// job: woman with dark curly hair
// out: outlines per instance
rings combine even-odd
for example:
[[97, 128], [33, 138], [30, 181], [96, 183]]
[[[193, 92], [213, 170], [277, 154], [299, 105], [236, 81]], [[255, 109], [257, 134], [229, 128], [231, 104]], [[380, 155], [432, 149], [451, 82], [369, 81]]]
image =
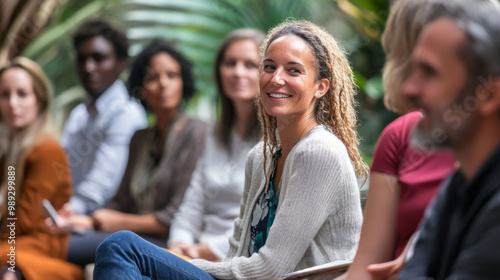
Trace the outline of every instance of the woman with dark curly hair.
[[171, 222], [183, 198], [199, 156], [203, 150], [207, 129], [203, 122], [186, 117], [181, 111], [181, 103], [189, 99], [194, 94], [194, 84], [190, 62], [170, 45], [157, 39], [147, 46], [137, 57], [132, 69], [128, 83], [130, 94], [140, 99], [147, 109], [155, 116], [156, 122], [154, 126], [135, 132], [130, 144], [130, 154], [125, 174], [117, 193], [107, 206], [94, 212], [91, 217], [76, 215], [64, 208], [59, 212], [63, 219], [63, 226], [71, 225], [96, 230], [87, 232], [82, 235], [73, 235], [71, 239], [68, 260], [81, 265], [94, 262], [96, 247], [111, 233], [121, 230], [131, 230], [151, 242], [160, 246], [165, 246]]
[[196, 259], [188, 262], [146, 242], [133, 233], [125, 231], [113, 234], [100, 245], [97, 251], [94, 279], [271, 279], [292, 271], [337, 260], [348, 259], [354, 256], [362, 219], [358, 185], [356, 179], [356, 170], [359, 177], [366, 172], [366, 167], [362, 161], [357, 148], [356, 118], [353, 106], [355, 90], [352, 72], [345, 56], [334, 38], [323, 29], [309, 22], [285, 22], [271, 30], [261, 49], [260, 80], [260, 92], [257, 96], [258, 108], [264, 139], [249, 152], [246, 164], [245, 187], [239, 216], [235, 221], [235, 228], [229, 242], [229, 251], [222, 263]]

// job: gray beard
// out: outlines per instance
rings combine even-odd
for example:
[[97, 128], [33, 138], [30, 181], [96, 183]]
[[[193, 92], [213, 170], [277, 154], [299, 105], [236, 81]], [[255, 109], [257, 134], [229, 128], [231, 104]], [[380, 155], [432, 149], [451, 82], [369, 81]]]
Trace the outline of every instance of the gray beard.
[[409, 143], [412, 148], [419, 151], [428, 152], [434, 152], [437, 150], [441, 150], [449, 148], [451, 146], [445, 141], [437, 141], [431, 137], [432, 131], [437, 128], [433, 126], [430, 132], [423, 131], [417, 123], [413, 130], [411, 134]]
[[[431, 153], [436, 151], [443, 150], [451, 148], [452, 144], [452, 140], [457, 136], [455, 133], [451, 133], [443, 128], [446, 126], [439, 122], [434, 119], [431, 119], [431, 124], [429, 130], [424, 130], [420, 127], [420, 123], [417, 123], [413, 128], [410, 138], [410, 145], [413, 149], [425, 152], [429, 152]], [[441, 137], [437, 137], [438, 133], [436, 132], [440, 132]], [[457, 131], [452, 131], [455, 132], [460, 133]], [[461, 130], [460, 128], [457, 130]]]
[[475, 110], [464, 110], [460, 112], [452, 110], [454, 104], [457, 105], [462, 105], [461, 109], [463, 109], [466, 98], [470, 96], [469, 92], [475, 92], [477, 85], [473, 83], [469, 83], [461, 89], [454, 102], [445, 107], [449, 108], [442, 111], [441, 119], [431, 118], [430, 121], [430, 128], [427, 130], [423, 130], [420, 125], [420, 121], [415, 125], [411, 134], [409, 142], [410, 146], [417, 150], [428, 152], [443, 150], [459, 146], [467, 139], [467, 134], [472, 133], [474, 129], [471, 119], [473, 116]]
[[411, 134], [409, 144], [414, 149], [426, 152], [431, 152], [449, 149], [455, 147], [462, 145], [467, 141], [467, 134], [473, 133], [474, 129], [469, 118], [462, 118], [460, 124], [456, 127], [452, 127], [444, 120], [439, 120], [431, 119], [431, 124], [429, 130], [423, 130], [417, 122]]

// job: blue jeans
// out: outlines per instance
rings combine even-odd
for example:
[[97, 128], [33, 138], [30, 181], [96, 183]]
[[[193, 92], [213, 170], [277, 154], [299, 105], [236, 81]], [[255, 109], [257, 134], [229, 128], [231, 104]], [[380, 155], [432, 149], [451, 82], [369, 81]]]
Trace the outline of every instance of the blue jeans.
[[121, 231], [111, 235], [101, 243], [97, 249], [94, 273], [94, 280], [107, 279], [161, 279], [184, 280], [184, 279], [215, 280], [210, 274], [186, 261], [143, 239], [139, 236], [129, 231]]
[[[112, 234], [107, 232], [97, 231], [88, 231], [82, 234], [72, 234], [70, 238], [68, 253], [67, 257], [68, 261], [73, 263], [84, 267], [86, 265], [90, 263], [94, 263], [96, 255], [96, 250], [99, 244]], [[158, 246], [161, 246], [165, 244], [165, 239], [158, 236], [146, 235], [139, 235], [144, 239]]]

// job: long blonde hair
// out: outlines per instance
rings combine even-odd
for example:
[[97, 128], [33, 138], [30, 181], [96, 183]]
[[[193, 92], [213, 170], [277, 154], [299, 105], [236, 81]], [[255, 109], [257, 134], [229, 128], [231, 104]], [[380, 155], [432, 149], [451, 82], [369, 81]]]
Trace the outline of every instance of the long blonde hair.
[[[47, 139], [55, 139], [56, 136], [51, 127], [50, 104], [50, 84], [42, 69], [33, 61], [27, 58], [21, 57], [17, 57], [10, 61], [5, 65], [0, 68], [0, 78], [6, 70], [17, 68], [22, 69], [28, 73], [32, 80], [33, 84], [33, 88], [37, 99], [38, 109], [37, 117], [33, 123], [16, 132], [7, 126], [0, 114], [0, 165], [5, 169], [9, 166], [15, 167], [15, 176], [16, 196], [20, 196], [24, 172], [24, 164], [27, 156], [30, 152], [38, 143]], [[6, 195], [7, 187], [7, 177], [3, 171], [0, 177], [0, 196]], [[1, 205], [3, 215], [7, 205]]]
[[399, 1], [395, 1], [391, 8], [385, 29], [382, 35], [381, 42], [383, 48], [386, 55], [386, 62], [383, 71], [383, 81], [385, 90], [384, 101], [386, 108], [397, 113], [407, 113], [413, 108], [403, 96], [401, 92], [403, 84], [410, 74], [412, 69], [411, 55], [422, 29], [428, 20], [428, 16], [433, 7], [430, 4], [440, 2], [433, 0], [403, 0]]
[[[261, 48], [261, 59], [265, 59], [265, 54], [270, 44], [278, 38], [288, 35], [295, 35], [306, 41], [313, 51], [317, 72], [316, 80], [328, 79], [330, 83], [327, 93], [316, 102], [314, 113], [317, 123], [324, 125], [338, 137], [345, 145], [358, 177], [359, 178], [367, 174], [368, 169], [361, 157], [357, 147], [359, 143], [357, 136], [357, 119], [354, 107], [356, 103], [354, 97], [356, 93], [356, 86], [353, 78], [353, 74], [348, 61], [344, 53], [340, 48], [335, 39], [322, 28], [308, 21], [286, 21], [271, 30]], [[266, 165], [266, 151], [268, 147], [273, 154], [277, 149], [278, 143], [276, 134], [277, 128], [276, 118], [268, 114], [265, 109], [259, 93], [256, 98], [259, 118], [262, 127], [264, 146], [264, 169]], [[261, 62], [260, 72], [262, 72], [262, 60]]]

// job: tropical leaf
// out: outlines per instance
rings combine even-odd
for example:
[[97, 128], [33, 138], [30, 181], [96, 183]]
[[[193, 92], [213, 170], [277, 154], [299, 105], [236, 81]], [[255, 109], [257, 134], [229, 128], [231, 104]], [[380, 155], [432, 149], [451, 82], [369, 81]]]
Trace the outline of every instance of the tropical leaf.
[[[382, 103], [383, 92], [380, 74], [384, 58], [379, 42], [388, 10], [387, 0], [286, 0], [153, 0], [65, 0], [53, 12], [52, 21], [38, 38], [30, 43], [24, 53], [38, 62], [51, 79], [55, 93], [54, 110], [57, 119], [62, 123], [70, 109], [85, 96], [81, 88], [76, 74], [74, 52], [70, 35], [81, 22], [91, 17], [102, 17], [108, 19], [126, 31], [131, 43], [130, 54], [133, 58], [152, 38], [160, 38], [171, 41], [193, 62], [198, 91], [186, 108], [188, 114], [207, 120], [213, 119], [218, 110], [214, 106], [216, 98], [213, 74], [213, 66], [216, 50], [226, 34], [235, 28], [246, 27], [253, 27], [266, 32], [287, 18], [304, 19], [309, 20], [323, 26], [343, 44], [354, 69], [356, 81], [360, 88], [358, 114], [361, 121], [359, 131], [362, 136], [361, 148], [368, 162], [380, 130], [395, 116], [385, 110]], [[122, 76], [127, 79], [128, 70]]]
[[45, 30], [43, 34], [33, 42], [31, 43], [29, 47], [25, 50], [24, 55], [35, 59], [44, 54], [50, 48], [57, 47], [54, 43], [65, 39], [70, 36], [70, 33], [75, 29], [86, 19], [99, 12], [105, 5], [105, 3], [101, 1], [94, 1], [85, 6], [74, 13], [72, 18], [53, 26], [51, 26]]
[[388, 4], [386, 0], [378, 0], [374, 1], [362, 0], [333, 0], [338, 3], [339, 8], [347, 14], [351, 19], [351, 21], [360, 33], [369, 38], [375, 40], [379, 40], [383, 30], [388, 13]]
[[[147, 42], [154, 38], [160, 38], [176, 42], [177, 47], [194, 63], [197, 76], [197, 89], [204, 89], [198, 92], [198, 96], [192, 100], [190, 107], [198, 105], [203, 99], [213, 104], [216, 98], [213, 76], [213, 65], [216, 51], [226, 34], [237, 28], [244, 27], [251, 27], [266, 31], [288, 18], [307, 19], [313, 22], [323, 14], [333, 11], [335, 5], [329, 1], [313, 1], [291, 0], [287, 1], [267, 0], [251, 0], [247, 1], [233, 0], [202, 0], [182, 1], [178, 0], [164, 1], [157, 0], [151, 1], [123, 0], [123, 20], [128, 24], [127, 35], [133, 43], [131, 50], [132, 55], [137, 54]], [[187, 109], [192, 112], [200, 110]], [[324, 18], [328, 18], [325, 14]]]
[[10, 0], [0, 2], [0, 64], [2, 64], [7, 60], [20, 55], [25, 48], [41, 33], [51, 18], [55, 7], [59, 4], [60, 0]]

